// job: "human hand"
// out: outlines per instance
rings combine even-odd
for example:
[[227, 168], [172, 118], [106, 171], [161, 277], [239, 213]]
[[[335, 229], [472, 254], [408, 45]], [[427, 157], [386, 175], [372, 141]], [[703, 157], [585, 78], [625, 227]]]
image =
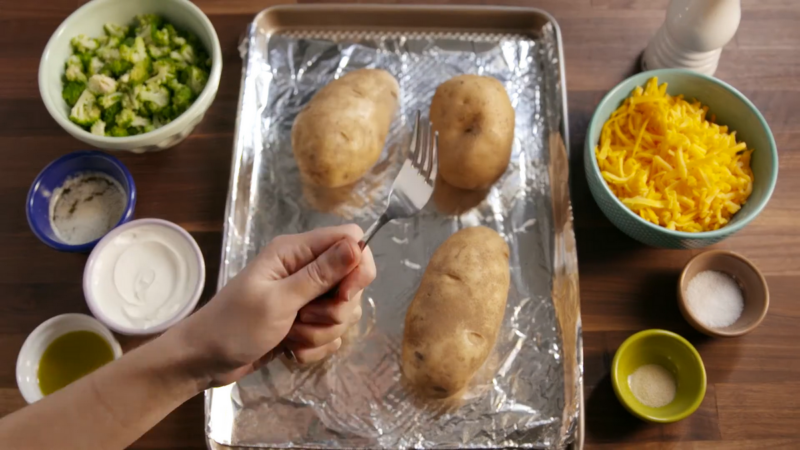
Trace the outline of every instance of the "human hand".
[[[362, 313], [360, 297], [363, 289], [375, 279], [376, 270], [370, 249], [359, 250], [358, 241], [364, 234], [356, 224], [336, 227], [318, 229], [307, 233], [277, 237], [239, 274], [230, 281], [208, 304], [173, 329], [192, 355], [193, 367], [211, 386], [229, 384], [248, 374], [274, 357], [276, 348], [283, 342], [294, 354], [299, 363], [308, 363], [323, 359], [341, 346], [341, 337], [349, 327], [359, 321]], [[326, 296], [338, 284], [335, 294]]]

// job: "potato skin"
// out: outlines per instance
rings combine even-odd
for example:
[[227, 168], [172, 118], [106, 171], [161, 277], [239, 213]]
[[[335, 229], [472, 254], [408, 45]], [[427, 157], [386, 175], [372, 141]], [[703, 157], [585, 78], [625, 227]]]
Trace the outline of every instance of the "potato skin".
[[444, 82], [437, 88], [430, 107], [430, 118], [434, 128], [439, 134], [439, 175], [451, 185], [458, 188], [472, 190], [487, 189], [502, 176], [509, 164], [514, 136], [515, 112], [504, 86], [496, 78], [474, 75], [461, 75]]
[[294, 155], [304, 181], [317, 186], [328, 187], [338, 187], [352, 184], [362, 177], [379, 159], [398, 104], [399, 86], [394, 77], [384, 70], [372, 69], [361, 69], [349, 73], [323, 87], [300, 112], [294, 122], [291, 136]]
[[434, 253], [423, 276], [419, 287], [406, 315], [402, 351], [402, 372], [416, 392], [431, 398], [448, 398], [460, 394], [491, 353], [504, 317], [510, 281], [508, 245], [498, 233], [486, 227], [471, 227], [459, 231], [446, 240]]

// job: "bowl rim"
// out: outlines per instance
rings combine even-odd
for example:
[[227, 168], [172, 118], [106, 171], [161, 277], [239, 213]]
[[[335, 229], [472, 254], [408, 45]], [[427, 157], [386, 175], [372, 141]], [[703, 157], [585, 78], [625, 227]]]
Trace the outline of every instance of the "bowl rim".
[[[612, 200], [617, 207], [638, 223], [652, 230], [664, 233], [672, 237], [682, 239], [721, 239], [740, 230], [757, 217], [768, 203], [776, 186], [779, 167], [777, 148], [772, 131], [761, 113], [752, 102], [734, 87], [719, 79], [687, 69], [675, 68], [666, 68], [647, 71], [638, 73], [627, 78], [615, 86], [602, 98], [591, 117], [585, 140], [585, 152], [591, 153], [591, 169], [602, 182], [603, 190]], [[772, 155], [773, 161], [767, 187], [767, 192], [762, 202], [756, 206], [749, 216], [733, 224], [729, 223], [717, 230], [698, 232], [688, 232], [672, 230], [645, 220], [631, 210], [615, 196], [602, 176], [594, 151], [595, 143], [590, 141], [602, 105], [610, 101], [611, 96], [626, 88], [626, 85], [635, 77], [646, 76], [646, 79], [673, 74], [681, 74], [702, 79], [716, 84], [727, 90], [745, 104], [757, 117], [761, 126], [766, 132], [769, 145], [769, 151]]]
[[[198, 243], [189, 232], [177, 224], [163, 219], [153, 218], [143, 218], [131, 221], [112, 230], [103, 237], [90, 255], [84, 267], [82, 279], [82, 287], [86, 303], [93, 316], [113, 331], [127, 336], [147, 336], [157, 334], [165, 331], [190, 315], [196, 307], [204, 290], [206, 279], [206, 268], [203, 255]], [[91, 287], [91, 272], [106, 244], [111, 242], [114, 238], [126, 230], [145, 225], [159, 225], [175, 231], [181, 235], [189, 244], [193, 251], [198, 270], [198, 281], [187, 304], [176, 312], [173, 316], [154, 326], [144, 329], [134, 328], [119, 324], [107, 316], [99, 306]]]
[[[697, 330], [707, 335], [714, 337], [736, 337], [749, 333], [759, 326], [766, 316], [768, 312], [770, 302], [768, 285], [763, 274], [752, 261], [740, 254], [729, 250], [716, 249], [702, 252], [692, 257], [686, 264], [681, 272], [678, 282], [678, 299], [680, 310], [686, 320]], [[765, 292], [765, 300], [761, 311], [757, 320], [749, 326], [739, 331], [730, 332], [723, 329], [708, 327], [702, 324], [694, 315], [688, 307], [684, 293], [684, 287], [692, 280], [686, 280], [687, 269], [698, 260], [702, 258], [706, 258], [714, 255], [723, 255], [737, 259], [750, 268], [757, 276]]]
[[[612, 361], [611, 378], [614, 393], [621, 404], [632, 414], [644, 420], [656, 423], [672, 423], [683, 419], [694, 413], [703, 401], [707, 388], [707, 375], [703, 361], [698, 351], [688, 340], [676, 333], [662, 329], [647, 329], [636, 333], [628, 337], [618, 348]], [[633, 343], [652, 336], [661, 336], [673, 339], [689, 350], [700, 369], [701, 392], [685, 410], [670, 416], [653, 416], [640, 411], [639, 406], [631, 404], [622, 395], [619, 386], [619, 367], [622, 356]]]
[[82, 252], [91, 250], [104, 236], [83, 244], [73, 245], [54, 240], [47, 236], [32, 219], [32, 211], [35, 193], [39, 190], [40, 185], [46, 173], [53, 168], [70, 160], [86, 157], [97, 157], [105, 159], [120, 169], [124, 175], [129, 187], [127, 194], [127, 205], [119, 220], [110, 231], [131, 220], [135, 208], [137, 196], [136, 186], [132, 175], [125, 165], [117, 158], [112, 155], [96, 150], [81, 150], [65, 154], [52, 161], [40, 171], [29, 188], [26, 200], [26, 218], [30, 228], [36, 237], [45, 244], [56, 250], [71, 252]]
[[119, 2], [124, 0], [93, 0], [79, 7], [62, 22], [50, 37], [41, 56], [38, 71], [38, 82], [40, 95], [45, 106], [52, 118], [63, 128], [67, 131], [74, 130], [75, 136], [89, 141], [94, 145], [100, 146], [107, 145], [139, 145], [143, 140], [156, 139], [165, 139], [179, 132], [191, 124], [192, 119], [209, 107], [213, 98], [216, 94], [221, 77], [222, 65], [222, 55], [220, 43], [216, 30], [208, 17], [202, 10], [189, 0], [162, 0], [181, 4], [188, 11], [198, 17], [211, 38], [212, 47], [210, 53], [212, 64], [208, 80], [203, 90], [190, 107], [171, 122], [155, 130], [134, 136], [116, 137], [94, 135], [71, 121], [60, 112], [56, 102], [64, 99], [53, 100], [46, 91], [47, 64], [52, 48], [63, 35], [66, 29], [75, 18], [90, 11], [99, 5]]
[[[41, 323], [32, 331], [27, 336], [18, 354], [15, 369], [15, 377], [19, 391], [28, 404], [32, 404], [45, 397], [36, 382], [36, 392], [32, 392], [24, 387], [33, 385], [23, 377], [25, 364], [28, 356], [33, 356], [34, 349], [32, 347], [37, 343], [38, 339], [45, 331], [58, 327], [64, 323], [70, 323], [77, 324], [78, 331], [87, 331], [94, 332], [99, 335], [108, 343], [112, 350], [115, 360], [122, 357], [123, 352], [119, 342], [109, 328], [92, 316], [78, 313], [66, 313], [52, 317]], [[52, 338], [54, 340], [70, 331], [59, 333]], [[37, 356], [41, 359], [41, 355]]]

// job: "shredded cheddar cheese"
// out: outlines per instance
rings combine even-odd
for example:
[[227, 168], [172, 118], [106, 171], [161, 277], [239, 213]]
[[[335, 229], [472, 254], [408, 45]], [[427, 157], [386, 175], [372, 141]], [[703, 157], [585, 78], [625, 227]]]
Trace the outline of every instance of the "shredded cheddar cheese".
[[695, 101], [691, 103], [678, 96], [671, 96], [666, 93], [667, 84], [658, 85], [658, 78], [651, 78], [644, 89], [639, 86], [611, 116], [604, 124], [595, 154], [603, 177], [612, 192], [629, 208], [644, 219], [672, 230], [695, 232], [715, 230], [726, 225], [747, 200], [752, 191], [754, 178], [750, 165], [752, 150], [748, 150], [744, 142], [736, 142], [735, 133], [706, 119], [708, 108]]

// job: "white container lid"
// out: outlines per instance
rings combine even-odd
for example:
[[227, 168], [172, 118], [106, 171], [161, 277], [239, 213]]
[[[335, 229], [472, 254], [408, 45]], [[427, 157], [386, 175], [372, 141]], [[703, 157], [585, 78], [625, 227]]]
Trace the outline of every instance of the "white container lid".
[[94, 248], [84, 269], [83, 288], [87, 303], [94, 316], [114, 331], [128, 335], [143, 335], [160, 333], [186, 317], [194, 310], [201, 295], [205, 281], [205, 266], [201, 250], [191, 235], [178, 225], [161, 219], [139, 219], [118, 227], [106, 235]]
[[90, 316], [82, 314], [64, 314], [52, 318], [39, 325], [26, 339], [17, 358], [16, 373], [17, 385], [23, 397], [29, 404], [37, 401], [44, 397], [38, 382], [38, 370], [41, 359], [45, 351], [54, 340], [68, 333], [78, 331], [91, 331], [102, 337], [110, 346], [116, 360], [123, 355], [120, 345], [111, 332], [102, 324]]

